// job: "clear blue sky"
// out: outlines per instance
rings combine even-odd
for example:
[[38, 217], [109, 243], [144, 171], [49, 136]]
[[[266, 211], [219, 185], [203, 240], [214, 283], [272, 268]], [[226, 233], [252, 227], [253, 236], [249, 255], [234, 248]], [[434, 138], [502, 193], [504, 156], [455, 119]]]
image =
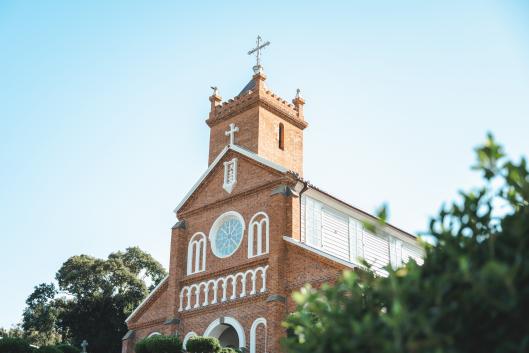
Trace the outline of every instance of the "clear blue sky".
[[369, 212], [385, 201], [390, 205], [392, 223], [414, 233], [426, 229], [428, 219], [444, 201], [453, 200], [458, 189], [477, 184], [479, 178], [468, 170], [473, 161], [472, 147], [483, 141], [486, 131], [491, 130], [515, 158], [529, 152], [529, 1], [391, 1], [295, 2], [253, 1], [229, 2], [122, 1], [6, 1], [0, 1], [0, 241], [0, 327], [19, 322], [25, 299], [37, 283], [51, 281], [60, 265], [71, 255], [84, 253], [100, 257], [136, 244], [168, 265], [170, 228], [176, 220], [172, 210], [207, 167], [208, 128], [203, 121], [208, 114], [210, 85], [218, 85], [224, 98], [234, 97], [250, 78], [253, 59], [246, 55], [259, 33], [273, 44], [262, 55], [270, 89], [290, 100], [300, 86], [306, 99], [306, 117], [310, 124], [305, 134], [305, 175], [311, 182]]

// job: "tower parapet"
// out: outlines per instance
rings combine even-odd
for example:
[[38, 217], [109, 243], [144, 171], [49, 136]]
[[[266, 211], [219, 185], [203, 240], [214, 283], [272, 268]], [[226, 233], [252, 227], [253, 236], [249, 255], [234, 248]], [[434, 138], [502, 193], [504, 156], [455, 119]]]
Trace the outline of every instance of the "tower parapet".
[[272, 92], [265, 84], [266, 76], [261, 68], [252, 78], [238, 95], [223, 102], [216, 87], [211, 87], [214, 91], [210, 97], [211, 107], [206, 123], [211, 128], [210, 135], [210, 142], [209, 165], [229, 142], [224, 132], [228, 129], [230, 124], [235, 124], [239, 129], [234, 143], [298, 173], [302, 174], [303, 146], [303, 131], [308, 125], [304, 117], [303, 106], [305, 102], [298, 92], [291, 103]]
[[309, 125], [304, 121], [303, 106], [306, 102], [300, 97], [296, 96], [291, 103], [277, 95], [270, 90], [268, 90], [264, 84], [266, 77], [263, 73], [258, 73], [253, 76], [252, 81], [256, 82], [248, 89], [244, 89], [240, 94], [226, 101], [222, 102], [222, 98], [216, 94], [210, 96], [211, 106], [209, 117], [206, 122], [210, 127], [237, 114], [256, 105], [260, 105], [269, 110], [277, 114], [294, 125], [302, 129], [306, 128]]

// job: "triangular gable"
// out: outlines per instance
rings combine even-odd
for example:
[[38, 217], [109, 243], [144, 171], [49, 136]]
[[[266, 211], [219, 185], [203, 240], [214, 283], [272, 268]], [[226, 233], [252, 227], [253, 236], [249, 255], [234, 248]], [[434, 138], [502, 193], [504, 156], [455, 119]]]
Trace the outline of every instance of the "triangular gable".
[[258, 155], [252, 152], [240, 147], [236, 145], [227, 145], [219, 154], [204, 173], [194, 185], [174, 210], [175, 213], [178, 213], [183, 206], [189, 201], [191, 197], [197, 190], [214, 171], [217, 166], [226, 155], [231, 151], [235, 152], [255, 162], [264, 166], [272, 169], [280, 173], [286, 173], [288, 170], [284, 167], [265, 159]]
[[124, 322], [129, 323], [134, 317], [143, 312], [150, 306], [167, 290], [168, 284], [168, 280], [169, 276], [167, 275], [149, 294], [135, 309], [127, 318]]

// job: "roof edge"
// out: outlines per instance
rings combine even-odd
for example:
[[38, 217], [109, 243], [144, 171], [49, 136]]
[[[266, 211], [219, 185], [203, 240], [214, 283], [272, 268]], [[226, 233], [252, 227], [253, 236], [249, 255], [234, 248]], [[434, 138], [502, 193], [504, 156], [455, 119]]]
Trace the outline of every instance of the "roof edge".
[[207, 169], [184, 197], [180, 203], [176, 207], [173, 211], [175, 214], [181, 209], [191, 196], [202, 183], [229, 150], [232, 150], [261, 164], [283, 173], [287, 173], [288, 169], [274, 162], [268, 160], [262, 157], [255, 153], [245, 149], [237, 145], [227, 145], [217, 156]]
[[287, 243], [294, 245], [320, 256], [328, 259], [332, 261], [340, 264], [352, 269], [358, 268], [365, 269], [365, 266], [339, 258], [335, 256], [325, 252], [313, 247], [294, 239], [294, 238], [284, 235], [283, 238]]
[[[383, 221], [380, 218], [368, 212], [358, 208], [342, 200], [335, 196], [316, 187], [312, 185], [309, 185], [309, 189], [313, 190], [322, 194], [334, 200], [355, 211], [360, 213], [365, 216], [372, 219], [374, 221], [379, 222]], [[418, 236], [408, 232], [387, 222], [384, 222], [384, 226], [410, 237], [414, 239], [418, 239]]]
[[128, 323], [139, 311], [148, 301], [162, 286], [168, 279], [170, 275], [167, 275], [160, 282], [149, 294], [146, 298], [143, 299], [141, 303], [137, 306], [131, 314], [125, 319], [125, 323]]

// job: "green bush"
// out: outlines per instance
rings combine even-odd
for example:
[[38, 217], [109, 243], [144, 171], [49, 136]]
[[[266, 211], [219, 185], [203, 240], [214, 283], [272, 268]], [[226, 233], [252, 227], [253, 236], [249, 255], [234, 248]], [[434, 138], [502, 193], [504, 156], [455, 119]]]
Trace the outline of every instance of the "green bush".
[[135, 346], [135, 353], [182, 353], [182, 344], [177, 336], [171, 336], [157, 335], [151, 337], [145, 338], [139, 341]]
[[42, 346], [36, 350], [36, 353], [62, 353], [62, 351], [58, 348], [55, 346]]
[[33, 350], [27, 341], [21, 338], [5, 337], [2, 339], [0, 339], [0, 353], [31, 353]]
[[221, 348], [218, 338], [196, 336], [191, 338], [187, 342], [186, 347], [188, 352], [193, 353], [221, 353]]
[[435, 246], [428, 246], [422, 267], [411, 261], [404, 267], [394, 270], [388, 267], [389, 277], [375, 277], [366, 272], [347, 272], [333, 286], [323, 285], [319, 290], [308, 287], [294, 297], [298, 304], [297, 310], [288, 317], [285, 325], [291, 336], [283, 340], [286, 352], [293, 353], [361, 353], [366, 352], [389, 353], [451, 353], [474, 352], [501, 353], [529, 352], [529, 226], [529, 173], [527, 162], [523, 159], [518, 163], [506, 160], [501, 147], [489, 136], [484, 146], [477, 149], [477, 169], [484, 175], [484, 187], [460, 193], [460, 199], [448, 207], [443, 207], [438, 216], [431, 220], [429, 235], [435, 240]]
[[54, 347], [58, 349], [63, 353], [79, 353], [81, 352], [80, 349], [72, 345], [68, 344], [59, 344]]
[[240, 351], [237, 350], [232, 348], [226, 347], [225, 347], [220, 350], [220, 353], [236, 353]]

